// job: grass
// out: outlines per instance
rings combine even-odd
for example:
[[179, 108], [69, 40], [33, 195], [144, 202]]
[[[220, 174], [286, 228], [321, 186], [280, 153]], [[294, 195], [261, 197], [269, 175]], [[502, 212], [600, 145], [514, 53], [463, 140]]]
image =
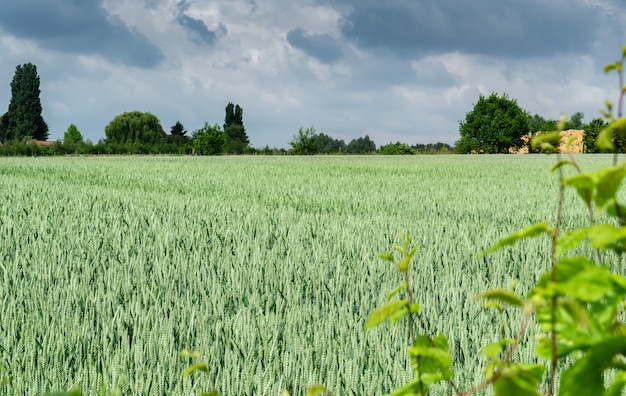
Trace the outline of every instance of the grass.
[[[305, 385], [322, 382], [333, 395], [382, 394], [408, 379], [404, 350], [408, 337], [405, 325], [363, 332], [364, 319], [399, 281], [376, 255], [397, 241], [398, 230], [408, 231], [419, 248], [411, 279], [428, 332], [448, 334], [456, 365], [455, 383], [468, 386], [482, 378], [478, 349], [498, 337], [497, 318], [472, 297], [490, 287], [507, 287], [512, 279], [522, 291], [534, 282], [539, 271], [548, 267], [548, 241], [539, 239], [476, 261], [476, 254], [505, 235], [536, 221], [554, 220], [557, 197], [556, 177], [547, 174], [556, 157], [532, 156], [289, 157], [124, 157], [0, 158], [0, 344], [0, 377], [11, 376], [12, 382], [1, 391], [6, 395], [37, 394], [79, 386], [88, 395], [101, 385], [119, 386], [125, 394], [188, 394], [214, 386], [224, 395], [278, 395], [283, 388], [302, 395]], [[177, 355], [182, 348], [199, 349], [209, 367], [208, 375], [183, 381], [180, 375], [186, 362]], [[581, 203], [564, 213], [565, 227], [583, 224], [587, 216]], [[611, 163], [610, 155], [578, 156], [586, 170]], [[577, 202], [571, 191], [567, 201]]]

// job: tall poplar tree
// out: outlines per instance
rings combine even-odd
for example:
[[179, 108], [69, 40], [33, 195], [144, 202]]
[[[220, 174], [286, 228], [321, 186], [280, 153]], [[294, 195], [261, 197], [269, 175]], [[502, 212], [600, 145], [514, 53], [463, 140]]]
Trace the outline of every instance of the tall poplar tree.
[[9, 104], [8, 111], [3, 118], [8, 117], [5, 121], [7, 126], [5, 136], [5, 140], [20, 139], [28, 136], [38, 140], [47, 140], [48, 136], [48, 126], [42, 116], [42, 108], [40, 98], [40, 78], [37, 73], [37, 69], [35, 65], [28, 63], [26, 64], [17, 66], [11, 85], [11, 99]]
[[249, 140], [243, 124], [243, 111], [241, 107], [229, 102], [226, 108], [226, 113], [224, 127], [224, 132], [227, 138], [227, 150], [229, 153], [240, 154], [249, 146]]
[[7, 134], [8, 128], [8, 113], [6, 113], [1, 116], [0, 117], [0, 143], [6, 141]]

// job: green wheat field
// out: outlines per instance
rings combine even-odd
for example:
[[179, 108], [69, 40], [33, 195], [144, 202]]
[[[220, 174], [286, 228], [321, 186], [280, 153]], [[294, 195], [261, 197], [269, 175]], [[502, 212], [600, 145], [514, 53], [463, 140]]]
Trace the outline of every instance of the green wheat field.
[[[368, 315], [401, 280], [395, 268], [377, 257], [378, 252], [388, 251], [402, 230], [411, 235], [418, 250], [410, 278], [426, 332], [447, 334], [454, 358], [455, 384], [464, 388], [483, 379], [480, 347], [500, 337], [499, 317], [473, 297], [490, 287], [509, 287], [516, 280], [515, 291], [525, 291], [549, 264], [549, 240], [537, 238], [478, 260], [476, 255], [502, 237], [537, 221], [555, 221], [558, 194], [557, 177], [548, 172], [556, 156], [448, 156], [188, 157], [110, 157], [0, 158], [0, 377], [11, 381], [0, 387], [0, 395], [37, 395], [78, 387], [87, 395], [98, 394], [99, 390], [119, 388], [127, 395], [190, 395], [215, 388], [223, 395], [279, 395], [284, 389], [301, 396], [307, 385], [323, 383], [331, 395], [380, 395], [409, 380], [412, 371], [404, 353], [409, 337], [405, 321], [393, 327], [386, 324], [365, 332], [362, 327]], [[571, 191], [567, 193], [564, 228], [585, 224], [587, 217], [583, 203]], [[181, 349], [198, 350], [210, 370], [182, 379], [182, 371], [192, 362], [178, 355]], [[610, 155], [580, 155], [575, 158], [586, 171], [611, 164]], [[520, 359], [531, 355], [532, 343], [519, 350]], [[507, 329], [512, 335], [517, 329], [514, 311]], [[525, 338], [532, 342], [532, 327]]]

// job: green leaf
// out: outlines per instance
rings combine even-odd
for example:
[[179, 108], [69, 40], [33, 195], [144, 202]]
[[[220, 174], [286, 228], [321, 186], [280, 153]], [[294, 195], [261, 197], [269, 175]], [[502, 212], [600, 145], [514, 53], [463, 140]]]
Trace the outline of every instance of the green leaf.
[[613, 140], [618, 137], [623, 138], [626, 134], [626, 117], [622, 117], [615, 120], [615, 119], [610, 122], [608, 126], [601, 131], [596, 140], [596, 146], [603, 150], [614, 150]]
[[618, 203], [614, 200], [610, 200], [612, 201], [608, 203], [606, 211], [607, 215], [618, 218], [618, 219], [622, 220], [626, 218], [626, 206], [624, 206]]
[[383, 322], [392, 315], [402, 308], [406, 306], [408, 302], [405, 300], [395, 300], [391, 301], [388, 301], [377, 308], [371, 313], [366, 321], [364, 326], [365, 330], [377, 326]]
[[503, 311], [503, 307], [498, 303], [492, 301], [488, 301], [484, 303], [484, 307], [487, 308], [493, 308], [501, 312]]
[[546, 369], [546, 367], [542, 364], [522, 364], [524, 363], [516, 365], [523, 375], [528, 379], [532, 380], [536, 384], [541, 382]]
[[537, 386], [542, 379], [545, 369], [544, 365], [538, 364], [514, 364], [503, 369], [500, 376], [494, 384], [494, 389], [496, 396], [507, 396], [511, 395], [520, 396], [531, 396], [540, 395], [537, 391]]
[[554, 145], [551, 144], [546, 142], [541, 142], [539, 146], [540, 149], [545, 152], [550, 153], [556, 152], [557, 150]]
[[212, 391], [207, 393], [205, 392], [197, 394], [197, 396], [218, 396], [218, 391], [216, 390]]
[[626, 168], [623, 166], [616, 166], [597, 171], [596, 193], [594, 197], [595, 204], [600, 208], [603, 208], [608, 201], [614, 198], [626, 173]]
[[397, 265], [397, 269], [402, 272], [406, 272], [408, 269], [410, 263], [411, 257], [410, 255], [407, 255], [403, 257]]
[[550, 172], [551, 173], [566, 165], [571, 165], [572, 163], [571, 161], [567, 160], [562, 160], [560, 161], [559, 161], [554, 165], [551, 167]]
[[451, 363], [452, 361], [448, 348], [448, 343], [446, 337], [441, 334], [431, 339], [423, 335], [417, 336], [411, 347], [407, 348], [412, 366], [418, 376], [426, 386], [429, 386], [438, 381], [444, 381], [452, 377]]
[[395, 244], [392, 244], [392, 248], [399, 252], [403, 254], [405, 254], [405, 249], [397, 244], [393, 243]]
[[391, 315], [389, 317], [390, 323], [393, 327], [397, 322], [398, 320], [405, 316], [409, 313], [408, 308], [405, 306], [400, 309]]
[[559, 132], [551, 132], [547, 133], [540, 133], [534, 136], [531, 140], [531, 146], [535, 149], [545, 143], [552, 147], [557, 146], [560, 144], [561, 137]]
[[591, 324], [589, 319], [588, 312], [576, 301], [566, 300], [559, 303], [563, 310], [571, 319], [571, 322], [573, 322], [577, 328], [576, 331], [580, 330], [587, 331]]
[[540, 370], [544, 370], [543, 365], [525, 365], [529, 367], [527, 368], [522, 365], [515, 365], [504, 369], [501, 375], [493, 385], [496, 396], [509, 396], [513, 395], [518, 396], [536, 396], [540, 395], [537, 390], [537, 385], [541, 379], [537, 380], [536, 375]]
[[584, 202], [586, 202], [593, 197], [593, 192], [596, 184], [594, 179], [591, 174], [587, 173], [580, 173], [575, 175], [568, 177], [563, 180], [564, 185], [573, 187]]
[[79, 389], [78, 387], [75, 387], [70, 390], [66, 392], [59, 392], [47, 393], [43, 395], [45, 396], [81, 396], [82, 394]]
[[610, 249], [619, 254], [623, 253], [624, 249], [623, 243], [626, 238], [626, 228], [622, 227], [618, 228], [607, 224], [594, 224], [589, 229], [588, 235], [591, 246], [600, 249]]
[[325, 392], [326, 392], [326, 390], [324, 386], [320, 384], [318, 384], [307, 387], [306, 394], [306, 396], [317, 396]]
[[613, 382], [604, 394], [603, 396], [623, 396], [623, 391], [626, 386], [626, 372], [620, 371], [614, 375]]
[[190, 366], [186, 368], [183, 372], [183, 377], [186, 377], [192, 374], [193, 372], [198, 371], [208, 372], [208, 368], [206, 364], [207, 363], [197, 363], [195, 364]]
[[492, 360], [485, 366], [484, 370], [483, 370], [487, 379], [487, 380], [491, 380], [496, 370], [499, 369], [502, 364], [502, 362], [500, 361], [496, 361]]
[[572, 257], [563, 257], [558, 260], [556, 264], [556, 279], [557, 283], [565, 283], [584, 271], [591, 270], [597, 267], [595, 263], [584, 256], [576, 256]]
[[596, 139], [596, 147], [601, 150], [606, 151], [614, 151], [614, 145], [612, 140], [613, 138], [613, 133], [612, 129], [604, 128], [598, 135]]
[[607, 296], [616, 294], [614, 288], [614, 284], [607, 270], [601, 267], [594, 267], [581, 272], [571, 278], [566, 282], [558, 285], [558, 290], [563, 293], [571, 296], [580, 301], [587, 302], [597, 302], [607, 297]]
[[499, 301], [503, 303], [515, 306], [521, 307], [523, 304], [523, 300], [518, 296], [514, 293], [510, 291], [501, 289], [493, 289], [495, 290], [490, 290], [479, 295], [477, 298], [486, 299], [491, 299]]
[[514, 339], [504, 339], [497, 342], [489, 344], [481, 348], [480, 353], [486, 357], [490, 359], [494, 359], [500, 355], [508, 343], [509, 344], [516, 342]]
[[626, 354], [626, 338], [621, 337], [605, 339], [601, 342], [594, 345], [587, 350], [584, 356], [563, 372], [561, 377], [560, 396], [597, 395], [602, 395], [605, 389], [604, 382], [604, 371], [611, 367], [614, 356]]
[[388, 294], [387, 299], [387, 300], [391, 300], [398, 292], [404, 289], [406, 289], [407, 285], [406, 281], [395, 288]]
[[545, 360], [550, 360], [552, 355], [552, 345], [550, 337], [547, 336], [547, 334], [538, 334], [535, 338], [535, 352], [538, 357]]
[[556, 240], [555, 251], [555, 257], [558, 257], [571, 250], [580, 246], [583, 241], [587, 238], [588, 232], [588, 228], [579, 228], [564, 233]]
[[421, 379], [417, 378], [404, 385], [393, 390], [388, 396], [396, 396], [419, 395], [420, 389], [423, 385]]
[[605, 74], [610, 72], [616, 69], [616, 65], [614, 64], [606, 64], [604, 68], [604, 72]]
[[494, 245], [481, 253], [478, 257], [481, 257], [485, 255], [496, 251], [503, 247], [515, 244], [518, 241], [525, 238], [535, 237], [550, 231], [550, 228], [548, 224], [544, 222], [545, 223], [539, 223], [533, 224], [519, 231], [504, 238], [499, 241]]
[[418, 313], [420, 308], [418, 304], [416, 303], [411, 303], [408, 307], [406, 306], [403, 307], [391, 315], [390, 314], [389, 318], [391, 325], [395, 325], [397, 321], [406, 315], [412, 313]]
[[392, 252], [386, 252], [382, 253], [379, 253], [378, 255], [381, 259], [392, 262], [395, 262], [395, 260]]

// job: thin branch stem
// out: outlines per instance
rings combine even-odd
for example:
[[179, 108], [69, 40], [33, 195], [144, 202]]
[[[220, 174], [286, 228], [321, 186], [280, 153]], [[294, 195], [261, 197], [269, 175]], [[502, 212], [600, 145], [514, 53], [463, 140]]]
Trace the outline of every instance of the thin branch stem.
[[[510, 363], [515, 352], [520, 343], [521, 340], [525, 333], [531, 314], [531, 310], [525, 310], [518, 330], [514, 339], [515, 340], [510, 346], [503, 360], [504, 365]], [[502, 374], [502, 369], [497, 369], [490, 378], [468, 389], [461, 392], [457, 391], [457, 396], [468, 396], [473, 395], [485, 389], [497, 381]]]
[[[593, 204], [591, 194], [588, 190], [585, 198], [585, 202], [587, 206], [589, 217], [590, 226], [595, 224], [595, 217], [593, 208]], [[581, 169], [572, 153], [569, 153], [568, 156], [570, 157], [571, 163], [579, 174], [582, 173], [582, 169]], [[598, 260], [598, 264], [602, 264], [602, 258], [599, 250], [596, 250], [597, 260]], [[616, 204], [616, 210], [619, 214], [619, 209]], [[621, 223], [621, 216], [620, 221]]]
[[[556, 295], [551, 298], [550, 306], [551, 304], [550, 319], [551, 324], [550, 333], [551, 354], [548, 389], [547, 396], [552, 396], [554, 393], [556, 378], [556, 372], [558, 364], [557, 347], [556, 316], [557, 300]], [[563, 205], [565, 188], [562, 168], [558, 168], [559, 184], [559, 197], [557, 211], [557, 217], [555, 227], [551, 235], [551, 282], [556, 282], [556, 244], [562, 220]], [[557, 160], [560, 161], [560, 154], [557, 154]]]
[[[619, 90], [620, 94], [618, 99], [617, 114], [617, 118], [615, 119], [620, 119], [622, 116], [622, 110], [624, 94], [625, 93], [624, 88], [623, 75], [624, 57], [622, 57], [621, 61], [618, 62], [619, 68], [617, 69], [619, 85]], [[616, 146], [614, 142], [614, 148], [613, 165], [616, 166], [618, 162], [618, 153], [619, 155], [617, 144]], [[621, 137], [619, 137], [620, 146], [623, 146], [624, 142], [623, 142]], [[612, 137], [615, 143], [615, 136]], [[621, 147], [623, 151], [625, 147]]]
[[407, 271], [403, 271], [405, 280], [407, 297], [408, 301], [408, 305], [407, 309], [409, 310], [408, 320], [409, 318], [409, 345], [411, 345], [415, 336], [415, 334], [413, 330], [414, 326], [413, 321], [413, 314], [410, 310], [411, 304], [413, 304], [414, 300], [413, 294], [410, 285], [409, 279], [408, 270]]

